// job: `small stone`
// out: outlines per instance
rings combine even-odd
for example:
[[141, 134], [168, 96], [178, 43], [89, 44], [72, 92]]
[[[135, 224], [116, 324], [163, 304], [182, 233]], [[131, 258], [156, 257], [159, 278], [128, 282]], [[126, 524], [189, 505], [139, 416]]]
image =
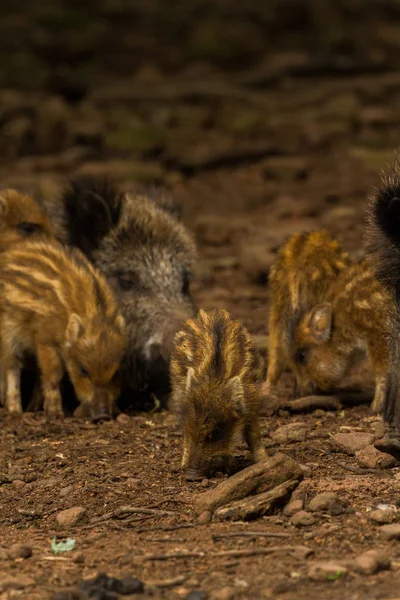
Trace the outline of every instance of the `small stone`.
[[117, 423], [118, 423], [121, 425], [127, 425], [131, 423], [131, 419], [128, 415], [124, 413], [120, 413], [116, 418]]
[[69, 486], [68, 486], [61, 488], [59, 493], [60, 497], [64, 497], [69, 495], [72, 491], [73, 490], [73, 486], [71, 485]]
[[311, 526], [317, 522], [317, 517], [311, 513], [304, 510], [301, 510], [294, 515], [291, 520], [291, 523], [297, 527], [307, 526]]
[[384, 510], [379, 509], [372, 511], [369, 515], [370, 520], [378, 524], [389, 524], [396, 520], [397, 515], [395, 510]]
[[400, 539], [400, 524], [395, 523], [397, 524], [394, 524], [384, 525], [381, 529], [382, 534], [384, 538], [384, 539], [389, 540], [395, 539], [396, 540]]
[[16, 479], [12, 481], [12, 485], [17, 489], [23, 489], [26, 485], [27, 484], [23, 481], [19, 479]]
[[126, 485], [131, 488], [140, 487], [141, 484], [141, 480], [137, 478], [128, 478], [127, 480], [126, 478], [125, 485]]
[[329, 514], [334, 516], [342, 514], [346, 511], [346, 503], [340, 499], [339, 499], [337, 495], [332, 493], [322, 493], [317, 495], [311, 500], [309, 504], [308, 509], [313, 512], [325, 512]]
[[212, 593], [211, 600], [233, 600], [236, 594], [236, 589], [231, 587], [226, 586], [217, 591]]
[[135, 594], [139, 594], [144, 593], [144, 586], [143, 582], [135, 578], [128, 577], [123, 579], [117, 580], [113, 590], [119, 594], [126, 595]]
[[277, 443], [282, 444], [290, 442], [294, 442], [305, 441], [308, 435], [308, 430], [307, 426], [303, 423], [298, 422], [288, 424], [281, 427], [271, 434], [271, 438]]
[[356, 558], [354, 562], [354, 566], [355, 570], [361, 573], [370, 575], [382, 570], [386, 570], [390, 569], [391, 562], [387, 555], [382, 552], [378, 550], [372, 549], [362, 554]]
[[334, 561], [320, 561], [311, 563], [308, 568], [308, 575], [311, 579], [319, 581], [335, 581], [341, 578], [347, 574], [348, 570], [345, 566], [338, 562]]
[[76, 552], [78, 553], [74, 553], [72, 560], [75, 564], [82, 564], [85, 562], [84, 555], [82, 552]]
[[356, 432], [358, 433], [339, 433], [333, 436], [332, 440], [335, 446], [340, 450], [345, 453], [349, 455], [355, 455], [356, 452], [372, 444], [374, 439], [374, 435], [369, 433]]
[[201, 513], [197, 519], [197, 523], [201, 525], [209, 524], [211, 522], [212, 518], [212, 513], [209, 511], [203, 511], [205, 512]]
[[185, 600], [207, 600], [209, 596], [207, 592], [200, 590], [193, 590], [186, 596]]
[[28, 546], [21, 544], [14, 544], [10, 547], [9, 552], [9, 554], [10, 558], [14, 559], [21, 558], [26, 559], [31, 557], [32, 555], [32, 548]]
[[381, 452], [372, 445], [370, 445], [365, 448], [356, 452], [356, 458], [358, 463], [361, 467], [368, 468], [384, 468], [382, 469], [391, 468], [396, 466], [400, 464], [394, 457], [386, 453]]
[[284, 507], [283, 511], [283, 515], [287, 517], [291, 517], [297, 513], [303, 510], [304, 506], [303, 500], [299, 499], [294, 499], [296, 500], [292, 500]]
[[209, 480], [206, 478], [204, 478], [200, 483], [201, 487], [205, 488], [209, 487]]
[[85, 507], [74, 507], [69, 509], [62, 511], [56, 515], [56, 520], [59, 526], [66, 528], [73, 527], [87, 519], [87, 515]]
[[376, 440], [383, 438], [385, 434], [386, 429], [385, 422], [383, 421], [378, 421], [375, 427], [375, 431], [374, 438]]

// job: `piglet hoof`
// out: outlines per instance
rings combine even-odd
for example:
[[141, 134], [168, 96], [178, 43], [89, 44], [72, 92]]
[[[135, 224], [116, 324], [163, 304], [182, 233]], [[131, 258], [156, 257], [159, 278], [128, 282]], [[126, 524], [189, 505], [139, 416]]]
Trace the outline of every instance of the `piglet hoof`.
[[23, 413], [21, 408], [16, 407], [12, 407], [14, 408], [8, 409], [9, 414], [14, 417], [21, 417]]
[[46, 409], [45, 412], [46, 419], [49, 421], [54, 421], [59, 420], [64, 418], [64, 414], [62, 409], [57, 408], [55, 409]]

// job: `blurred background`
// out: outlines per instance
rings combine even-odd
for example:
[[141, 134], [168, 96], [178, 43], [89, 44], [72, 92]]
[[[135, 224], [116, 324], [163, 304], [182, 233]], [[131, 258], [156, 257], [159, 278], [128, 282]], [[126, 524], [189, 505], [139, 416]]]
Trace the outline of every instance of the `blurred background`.
[[204, 307], [225, 306], [248, 325], [263, 347], [265, 342], [268, 269], [280, 244], [294, 231], [326, 227], [356, 256], [361, 256], [365, 213], [369, 196], [399, 144], [400, 118], [400, 2], [394, 0], [248, 0], [244, 2], [233, 0], [103, 0], [34, 2], [2, 0], [0, 13], [0, 175], [3, 184], [32, 189], [39, 195], [56, 194], [68, 175], [79, 173], [110, 175], [126, 187], [139, 183], [156, 183], [168, 187], [183, 204], [185, 222], [195, 232], [201, 254], [195, 292], [198, 303]]

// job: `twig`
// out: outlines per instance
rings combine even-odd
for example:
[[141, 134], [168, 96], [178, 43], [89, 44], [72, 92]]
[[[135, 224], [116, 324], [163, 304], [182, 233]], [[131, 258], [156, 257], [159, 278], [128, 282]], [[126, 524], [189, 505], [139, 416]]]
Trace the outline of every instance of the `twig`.
[[237, 550], [230, 550], [211, 553], [204, 551], [192, 551], [188, 552], [184, 551], [160, 554], [148, 554], [141, 556], [135, 556], [134, 559], [142, 559], [143, 561], [158, 560], [162, 561], [167, 560], [191, 558], [204, 558], [243, 557], [262, 555], [266, 555], [278, 552], [300, 552], [304, 551], [304, 546], [276, 546], [278, 547], [261, 548]]
[[228, 533], [214, 534], [211, 536], [213, 541], [217, 541], [217, 540], [225, 538], [238, 537], [243, 537], [254, 538], [258, 537], [281, 538], [288, 538], [292, 536], [287, 533], [258, 532], [235, 532], [233, 533]]
[[339, 398], [334, 396], [321, 396], [313, 395], [304, 397], [291, 401], [280, 404], [278, 408], [294, 413], [309, 412], [317, 409], [332, 410], [338, 410], [342, 407]]
[[177, 576], [177, 577], [164, 580], [159, 580], [149, 581], [146, 583], [146, 587], [167, 588], [174, 587], [174, 586], [182, 584], [187, 578], [187, 576], [183, 575], [181, 576]]
[[149, 528], [141, 528], [134, 530], [138, 533], [146, 533], [156, 531], [175, 531], [179, 529], [195, 528], [196, 524], [189, 524], [185, 523], [183, 524], [178, 524], [171, 526], [161, 526]]
[[148, 506], [147, 508], [150, 509], [158, 508], [160, 506], [167, 503], [178, 503], [187, 504], [190, 502], [181, 499], [171, 498], [167, 498], [158, 502]]
[[[99, 517], [95, 518], [87, 525], [80, 527], [80, 530], [87, 530], [104, 524], [114, 519], [124, 519], [126, 523], [145, 520], [153, 518], [157, 516], [169, 516], [175, 514], [170, 511], [152, 509], [150, 508], [143, 508], [128, 506], [123, 506], [111, 512], [106, 513]], [[146, 517], [132, 518], [126, 519], [124, 517], [130, 514], [138, 514], [149, 515]]]
[[390, 476], [391, 476], [391, 474], [387, 472], [381, 470], [370, 468], [361, 468], [352, 466], [340, 461], [337, 461], [336, 464], [341, 467], [355, 474], [360, 475], [371, 474], [375, 474], [375, 475], [384, 473], [385, 475]]

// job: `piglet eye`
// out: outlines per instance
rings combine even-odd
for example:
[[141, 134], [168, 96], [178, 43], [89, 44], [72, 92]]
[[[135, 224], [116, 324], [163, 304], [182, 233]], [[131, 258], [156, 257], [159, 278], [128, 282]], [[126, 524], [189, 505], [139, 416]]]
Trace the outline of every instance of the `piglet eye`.
[[24, 236], [28, 236], [33, 234], [41, 230], [41, 226], [38, 224], [30, 222], [21, 222], [16, 226], [18, 231], [24, 235]]
[[298, 350], [297, 350], [296, 354], [295, 359], [298, 364], [303, 365], [307, 362], [308, 353], [308, 349], [306, 348], [302, 348]]
[[80, 369], [80, 375], [85, 378], [89, 377], [89, 373], [87, 369], [81, 366]]
[[117, 275], [117, 277], [119, 286], [122, 290], [126, 291], [133, 290], [136, 286], [137, 288], [137, 283], [136, 279], [133, 275], [121, 273]]
[[215, 443], [223, 440], [225, 436], [225, 428], [221, 425], [220, 425], [216, 427], [208, 434], [207, 438], [207, 442], [211, 443]]

